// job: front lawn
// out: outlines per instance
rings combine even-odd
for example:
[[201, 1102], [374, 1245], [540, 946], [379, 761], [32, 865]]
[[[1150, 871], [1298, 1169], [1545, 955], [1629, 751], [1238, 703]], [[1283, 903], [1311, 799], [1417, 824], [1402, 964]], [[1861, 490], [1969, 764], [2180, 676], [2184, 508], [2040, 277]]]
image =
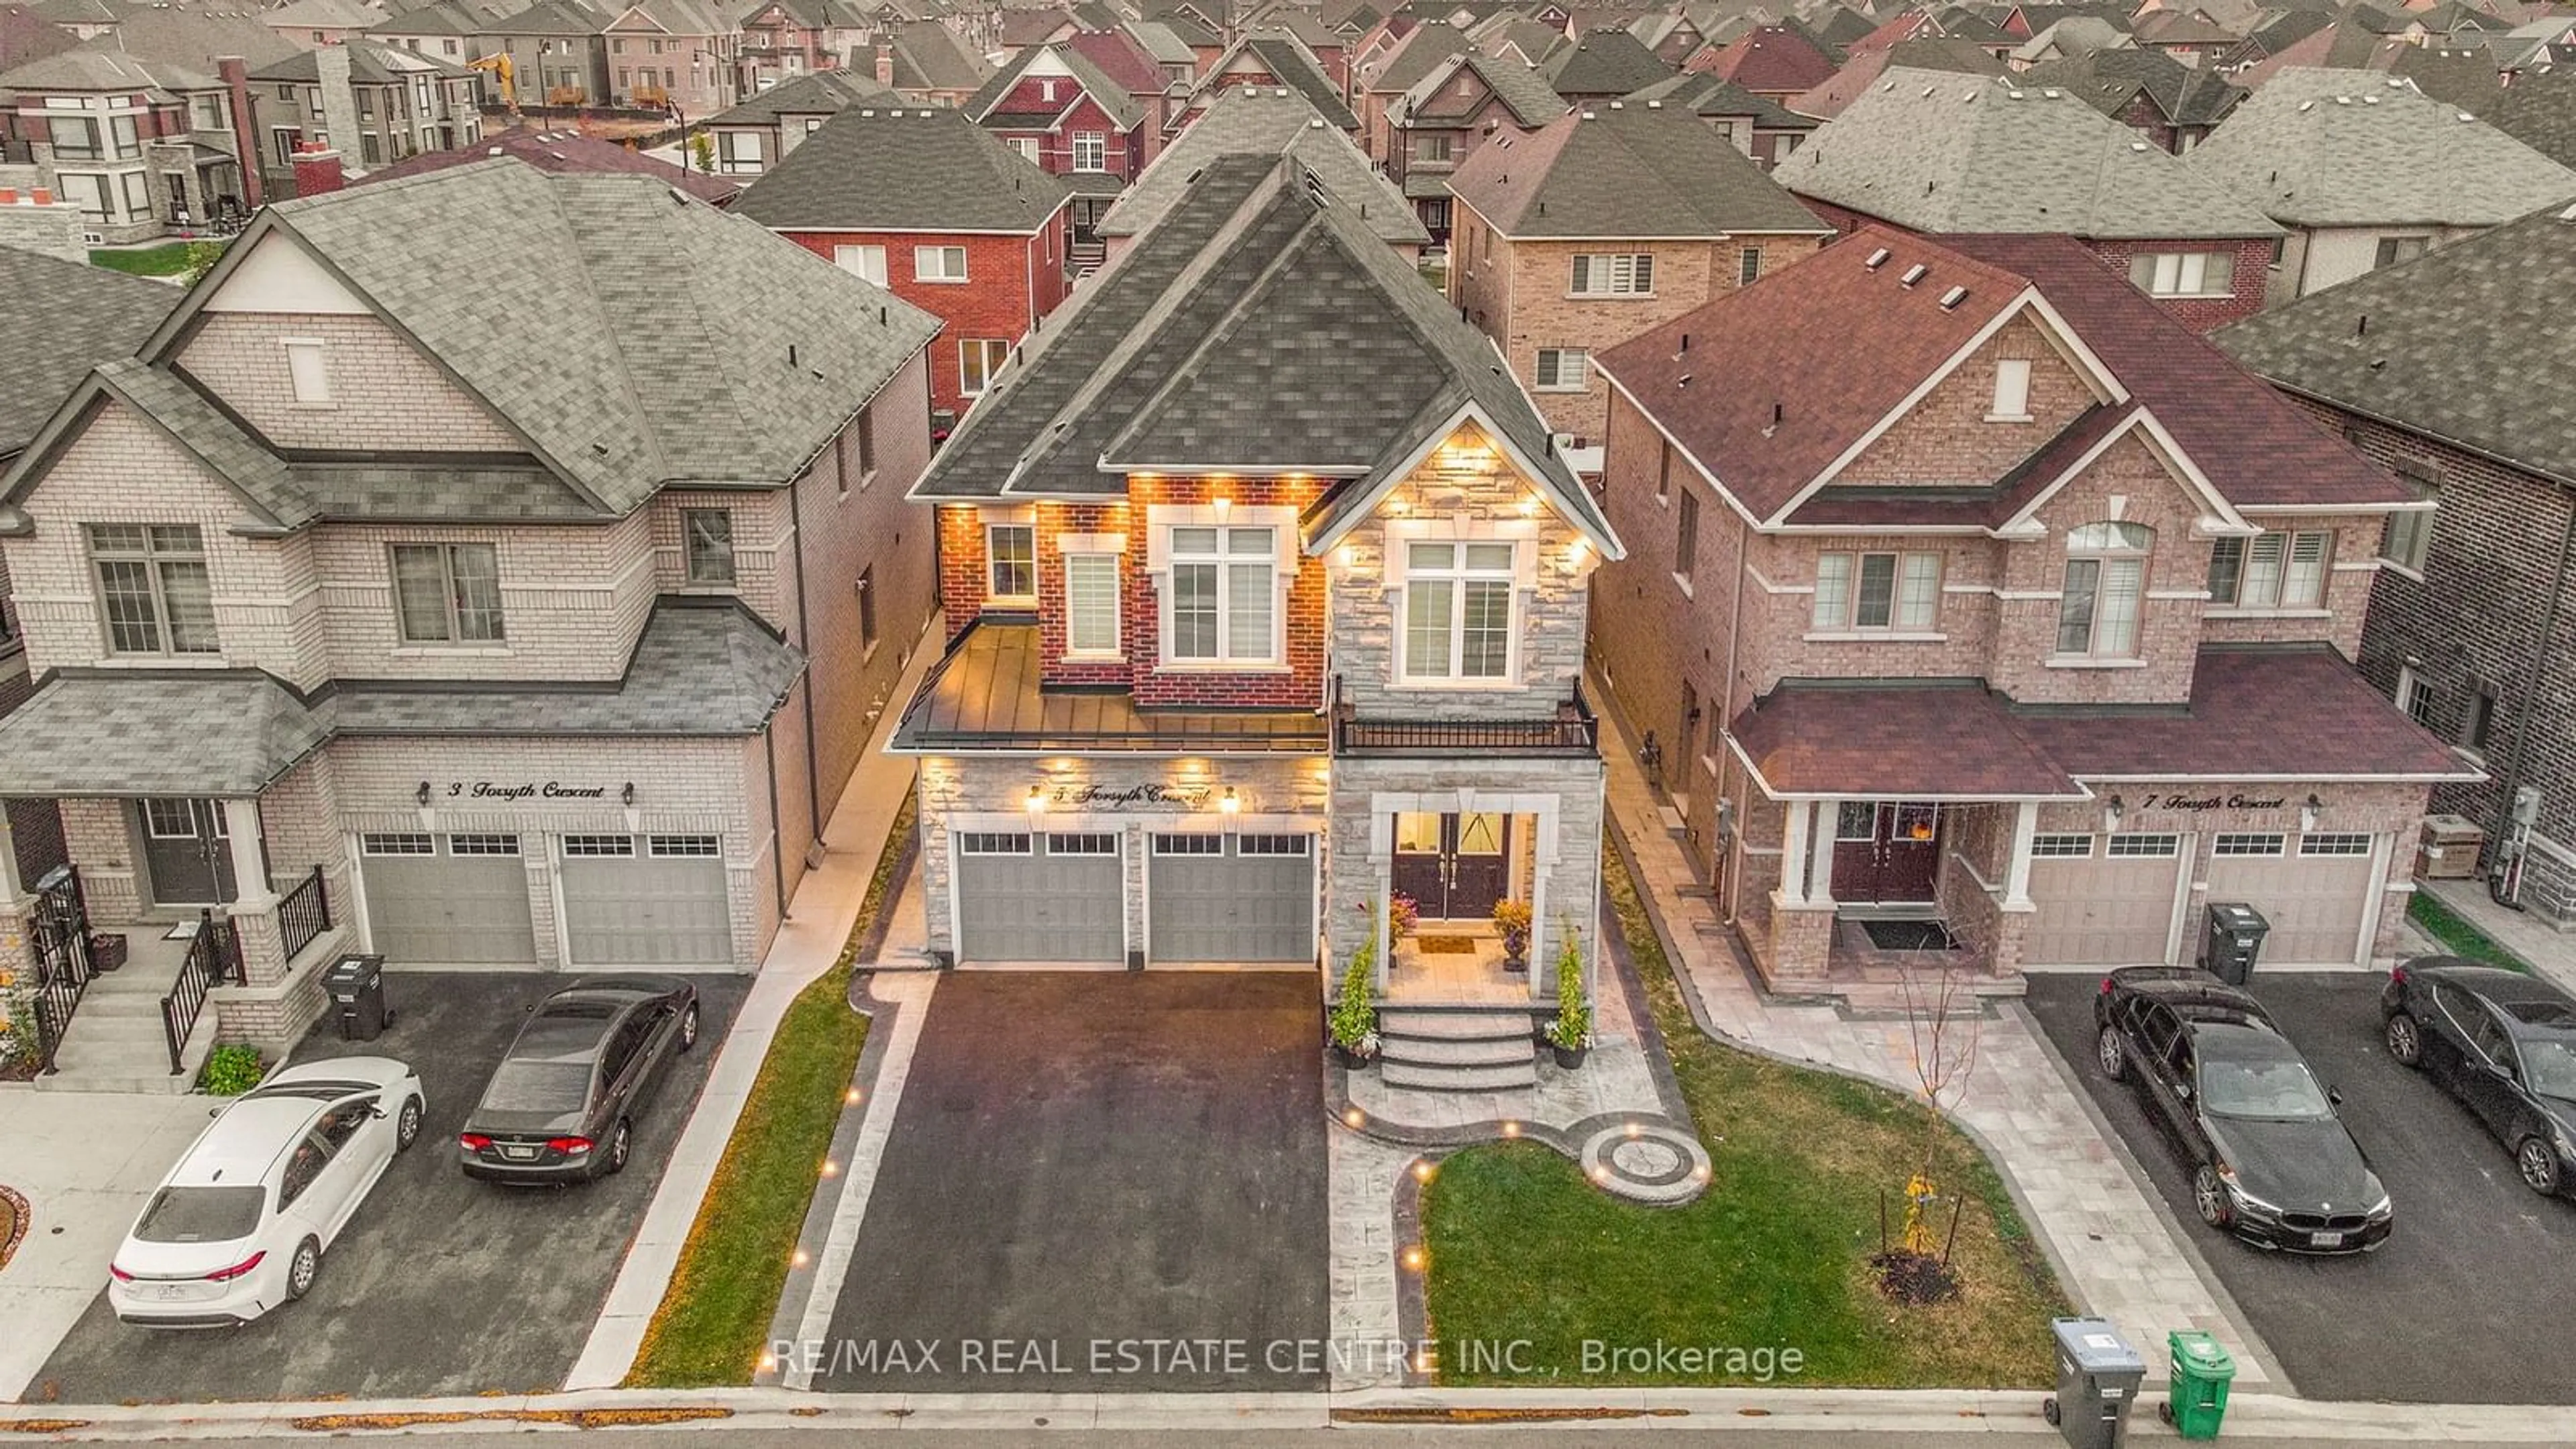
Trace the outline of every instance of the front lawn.
[[834, 967], [804, 989], [786, 1010], [705, 1196], [676, 1269], [625, 1383], [629, 1386], [669, 1388], [748, 1384], [754, 1376], [866, 1037], [869, 1021], [851, 1011], [848, 998], [857, 948], [884, 910], [916, 824], [909, 795], [893, 823], [847, 944]]
[[214, 241], [194, 242], [181, 241], [150, 248], [91, 249], [88, 256], [92, 265], [140, 276], [159, 277], [184, 275], [220, 256], [224, 243]]
[[2447, 953], [2528, 974], [2531, 968], [2523, 959], [2468, 920], [2453, 911], [2429, 891], [2419, 887], [2411, 897], [2408, 916]]
[[[1444, 1384], [1584, 1383], [1647, 1384], [1780, 1382], [1858, 1386], [2036, 1387], [2052, 1375], [2048, 1321], [2069, 1307], [1992, 1168], [1969, 1140], [1902, 1095], [1851, 1079], [1777, 1063], [1709, 1040], [1689, 1016], [1621, 857], [1607, 850], [1606, 884], [1714, 1168], [1711, 1189], [1688, 1207], [1661, 1210], [1620, 1201], [1587, 1184], [1574, 1164], [1537, 1143], [1478, 1146], [1448, 1157], [1423, 1192], [1429, 1332], [1450, 1348]], [[1868, 1259], [1880, 1250], [1880, 1193], [1887, 1194], [1891, 1235], [1928, 1134], [1934, 1135], [1934, 1180], [1967, 1194], [1953, 1259], [1964, 1287], [1957, 1300], [1935, 1307], [1897, 1307], [1879, 1293]], [[1695, 1369], [1683, 1358], [1620, 1363], [1586, 1347], [1744, 1350], [1746, 1358]], [[1456, 1367], [1467, 1342], [1526, 1345], [1518, 1361]], [[1794, 1348], [1802, 1361], [1794, 1374], [1781, 1371]], [[1935, 1220], [1946, 1233], [1951, 1207], [1943, 1202]]]

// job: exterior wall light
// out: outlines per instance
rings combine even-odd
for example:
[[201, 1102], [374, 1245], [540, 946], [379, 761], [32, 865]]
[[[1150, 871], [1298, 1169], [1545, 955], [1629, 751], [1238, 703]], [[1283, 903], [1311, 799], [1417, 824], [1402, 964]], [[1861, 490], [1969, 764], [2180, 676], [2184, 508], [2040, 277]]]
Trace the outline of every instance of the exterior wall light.
[[1241, 804], [1236, 787], [1228, 786], [1224, 791], [1219, 803], [1220, 811], [1229, 816], [1237, 814], [1240, 810]]

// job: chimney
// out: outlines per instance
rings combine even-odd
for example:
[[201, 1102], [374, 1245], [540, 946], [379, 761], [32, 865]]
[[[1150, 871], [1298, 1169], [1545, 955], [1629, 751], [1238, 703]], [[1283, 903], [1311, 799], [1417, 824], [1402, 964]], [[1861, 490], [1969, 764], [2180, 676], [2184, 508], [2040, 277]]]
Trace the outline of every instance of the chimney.
[[245, 192], [245, 208], [256, 209], [264, 203], [264, 183], [251, 94], [248, 86], [246, 58], [237, 56], [217, 57], [217, 74], [227, 87], [235, 153]]
[[87, 263], [88, 255], [78, 208], [69, 202], [57, 201], [49, 188], [38, 187], [29, 192], [0, 188], [0, 246], [35, 252], [73, 262]]
[[325, 147], [299, 146], [294, 156], [294, 194], [298, 197], [318, 196], [343, 189], [345, 180], [341, 156], [336, 150]]
[[881, 43], [876, 48], [874, 58], [874, 74], [878, 84], [891, 88], [893, 84], [894, 72], [894, 58], [889, 45]]
[[360, 163], [356, 142], [362, 128], [351, 79], [351, 56], [343, 46], [332, 45], [313, 51], [321, 103], [323, 129], [333, 145], [341, 149], [341, 161], [349, 178], [366, 175], [367, 168]]

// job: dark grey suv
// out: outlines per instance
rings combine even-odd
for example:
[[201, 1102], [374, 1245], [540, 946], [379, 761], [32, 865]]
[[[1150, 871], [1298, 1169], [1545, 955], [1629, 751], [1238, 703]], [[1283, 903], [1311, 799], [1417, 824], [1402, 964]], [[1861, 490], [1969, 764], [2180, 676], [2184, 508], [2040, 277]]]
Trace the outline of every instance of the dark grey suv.
[[634, 1124], [676, 1057], [694, 1047], [701, 1016], [694, 986], [674, 977], [636, 975], [582, 979], [554, 993], [536, 1008], [513, 1042], [458, 1137], [460, 1164], [468, 1176], [498, 1183], [550, 1184], [593, 1179], [623, 1170], [632, 1152]]

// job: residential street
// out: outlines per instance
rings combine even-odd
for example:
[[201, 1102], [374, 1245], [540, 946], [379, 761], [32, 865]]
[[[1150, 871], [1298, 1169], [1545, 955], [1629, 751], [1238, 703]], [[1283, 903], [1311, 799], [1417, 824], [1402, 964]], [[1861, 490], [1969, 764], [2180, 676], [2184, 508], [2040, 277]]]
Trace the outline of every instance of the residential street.
[[2266, 1253], [2226, 1239], [2201, 1225], [2193, 1210], [2186, 1170], [2153, 1129], [2130, 1088], [2105, 1081], [2094, 1064], [2092, 1006], [2100, 978], [2083, 972], [2032, 977], [2027, 1004], [2301, 1393], [2321, 1399], [2417, 1402], [2576, 1403], [2576, 1383], [2562, 1370], [2576, 1350], [2576, 1319], [2565, 1312], [2576, 1249], [2576, 1203], [2541, 1201], [2516, 1180], [2510, 1158], [2469, 1113], [2430, 1081], [2391, 1062], [2381, 1044], [2377, 975], [2258, 972], [2253, 986], [2321, 1080], [2342, 1092], [2341, 1114], [2396, 1203], [2396, 1230], [2385, 1247], [2366, 1257], [2314, 1258]]

